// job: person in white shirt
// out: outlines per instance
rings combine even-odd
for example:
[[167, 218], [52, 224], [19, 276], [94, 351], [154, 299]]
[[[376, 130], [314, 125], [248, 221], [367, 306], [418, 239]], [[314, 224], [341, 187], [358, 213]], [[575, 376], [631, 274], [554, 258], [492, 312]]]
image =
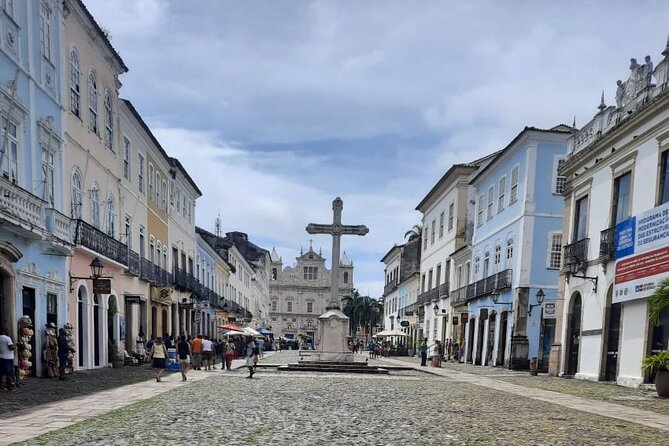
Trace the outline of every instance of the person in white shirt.
[[14, 354], [15, 346], [11, 338], [7, 329], [3, 327], [0, 337], [0, 388], [2, 388], [4, 380], [7, 390], [15, 390], [14, 375]]
[[211, 370], [212, 360], [212, 353], [213, 345], [212, 341], [207, 337], [209, 336], [204, 336], [202, 343], [203, 356], [203, 360], [205, 368], [205, 370]]

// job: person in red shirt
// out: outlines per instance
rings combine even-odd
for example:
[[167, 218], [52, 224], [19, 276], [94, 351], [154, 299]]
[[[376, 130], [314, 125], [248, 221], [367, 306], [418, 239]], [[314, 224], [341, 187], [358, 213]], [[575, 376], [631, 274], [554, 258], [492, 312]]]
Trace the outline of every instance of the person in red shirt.
[[201, 370], [203, 345], [202, 335], [198, 335], [192, 342], [193, 363], [192, 366], [193, 370]]

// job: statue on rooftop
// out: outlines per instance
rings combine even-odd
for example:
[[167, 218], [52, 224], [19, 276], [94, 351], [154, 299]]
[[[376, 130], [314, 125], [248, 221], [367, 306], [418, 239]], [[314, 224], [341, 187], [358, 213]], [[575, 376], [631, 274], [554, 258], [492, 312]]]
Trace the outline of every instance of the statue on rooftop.
[[647, 55], [645, 58], [645, 62], [640, 69], [643, 81], [644, 81], [644, 88], [650, 87], [652, 84], [653, 67], [654, 68], [653, 64], [651, 60], [651, 56]]
[[623, 100], [625, 95], [626, 83], [621, 80], [618, 80], [616, 84], [617, 84], [617, 88], [615, 97], [616, 103], [617, 108], [622, 108], [623, 104]]

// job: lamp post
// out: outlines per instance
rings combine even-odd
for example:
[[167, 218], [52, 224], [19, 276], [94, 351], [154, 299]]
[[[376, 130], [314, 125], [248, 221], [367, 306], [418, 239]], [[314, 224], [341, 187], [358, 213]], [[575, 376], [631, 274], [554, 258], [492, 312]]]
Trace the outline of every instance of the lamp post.
[[91, 272], [90, 276], [86, 277], [78, 276], [74, 276], [70, 275], [70, 292], [74, 291], [72, 286], [76, 280], [90, 280], [95, 281], [103, 277], [102, 274], [104, 265], [100, 258], [96, 256], [89, 265]]

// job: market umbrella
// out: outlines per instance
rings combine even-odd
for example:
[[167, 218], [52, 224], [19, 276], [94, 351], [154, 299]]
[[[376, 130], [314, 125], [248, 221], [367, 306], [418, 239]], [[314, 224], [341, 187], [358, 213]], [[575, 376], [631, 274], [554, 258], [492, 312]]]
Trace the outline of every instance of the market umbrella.
[[379, 332], [372, 337], [384, 337], [399, 336], [404, 337], [408, 336], [407, 334], [398, 330], [386, 330]]
[[265, 328], [261, 328], [257, 330], [260, 334], [265, 335], [272, 335], [273, 333], [272, 331]]
[[257, 337], [262, 337], [264, 336], [254, 329], [250, 327], [244, 327], [243, 329], [244, 333], [250, 336]]
[[216, 326], [221, 329], [228, 330], [236, 331], [242, 333], [244, 332], [244, 329], [234, 324], [230, 323], [222, 325], [220, 325]]
[[245, 333], [232, 330], [230, 330], [223, 334], [224, 337], [238, 336], [242, 336], [246, 334]]

